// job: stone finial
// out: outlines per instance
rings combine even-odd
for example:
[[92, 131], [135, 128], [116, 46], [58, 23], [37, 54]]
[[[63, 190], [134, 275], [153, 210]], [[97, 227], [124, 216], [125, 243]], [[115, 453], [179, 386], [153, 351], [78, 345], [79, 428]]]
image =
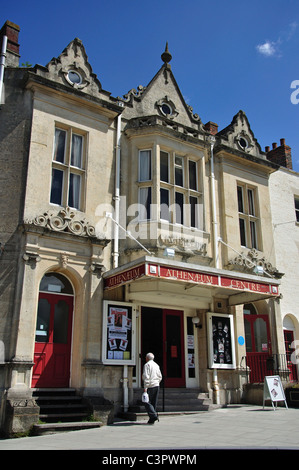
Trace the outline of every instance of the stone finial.
[[166, 44], [165, 51], [162, 53], [161, 58], [164, 63], [167, 64], [171, 61], [172, 57], [173, 56], [169, 53], [168, 48], [168, 42], [166, 42]]

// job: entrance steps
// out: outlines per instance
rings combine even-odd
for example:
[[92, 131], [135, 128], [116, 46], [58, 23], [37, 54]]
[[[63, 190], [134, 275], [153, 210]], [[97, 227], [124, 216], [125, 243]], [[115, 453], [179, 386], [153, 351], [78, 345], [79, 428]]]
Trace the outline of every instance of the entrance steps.
[[34, 425], [33, 432], [36, 435], [54, 433], [63, 431], [84, 429], [98, 427], [104, 424], [100, 422], [90, 421], [86, 421], [90, 413], [82, 398], [76, 394], [76, 390], [71, 388], [35, 388], [33, 391], [33, 397], [40, 408], [40, 412], [39, 417], [43, 424]]
[[[189, 414], [212, 410], [219, 407], [219, 405], [214, 405], [209, 397], [207, 393], [202, 393], [199, 389], [179, 388], [167, 388], [165, 389], [160, 389], [157, 409], [159, 416], [168, 415]], [[135, 421], [147, 419], [148, 415], [145, 411], [145, 407], [141, 400], [143, 391], [142, 387], [137, 389], [134, 389], [132, 402], [127, 412], [121, 412], [118, 416], [124, 419]]]

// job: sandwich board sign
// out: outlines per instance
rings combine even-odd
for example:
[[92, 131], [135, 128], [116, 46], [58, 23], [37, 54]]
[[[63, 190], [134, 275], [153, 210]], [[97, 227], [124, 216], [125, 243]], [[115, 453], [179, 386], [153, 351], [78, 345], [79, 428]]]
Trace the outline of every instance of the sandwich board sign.
[[275, 410], [274, 403], [276, 403], [276, 408], [277, 406], [277, 402], [282, 401], [284, 401], [286, 408], [288, 408], [284, 392], [281, 381], [280, 376], [265, 376], [264, 381], [263, 405], [263, 409], [265, 404], [265, 400], [270, 399], [272, 404], [273, 409]]

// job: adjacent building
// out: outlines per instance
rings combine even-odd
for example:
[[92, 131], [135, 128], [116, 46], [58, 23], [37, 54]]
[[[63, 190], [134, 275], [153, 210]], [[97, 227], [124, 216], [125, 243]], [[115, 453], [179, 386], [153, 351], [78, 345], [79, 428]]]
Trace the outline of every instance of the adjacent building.
[[0, 114], [1, 167], [0, 204], [1, 277], [0, 282], [0, 380], [2, 429], [8, 433], [27, 428], [38, 419], [38, 409], [31, 392], [37, 388], [73, 388], [91, 404], [113, 403], [114, 411], [127, 410], [132, 403], [133, 390], [142, 386], [141, 377], [145, 354], [151, 350], [162, 368], [165, 388], [195, 388], [207, 393], [217, 404], [238, 403], [244, 399], [244, 384], [262, 380], [256, 361], [265, 363], [271, 357], [285, 354], [284, 318], [281, 314], [280, 285], [285, 266], [275, 259], [276, 232], [272, 229], [280, 218], [279, 211], [272, 222], [270, 190], [280, 166], [260, 148], [244, 111], [239, 111], [225, 129], [220, 130], [213, 121], [204, 124], [185, 101], [173, 73], [168, 45], [162, 55], [162, 65], [147, 86], [139, 86], [121, 97], [114, 97], [102, 87], [101, 81], [93, 71], [82, 42], [76, 37], [57, 58], [46, 64], [28, 68], [19, 66], [18, 26], [7, 21], [1, 31], [5, 62]]

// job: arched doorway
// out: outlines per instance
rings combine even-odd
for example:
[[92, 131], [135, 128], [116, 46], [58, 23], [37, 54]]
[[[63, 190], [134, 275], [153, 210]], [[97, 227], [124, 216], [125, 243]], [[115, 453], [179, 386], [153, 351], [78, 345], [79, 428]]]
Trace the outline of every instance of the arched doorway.
[[287, 315], [283, 320], [283, 327], [285, 347], [286, 355], [287, 367], [290, 371], [289, 380], [292, 381], [297, 381], [298, 377], [297, 364], [292, 362], [292, 355], [295, 350], [294, 343], [295, 339], [295, 327], [291, 317]]
[[40, 285], [37, 317], [35, 337], [34, 365], [33, 370], [32, 387], [69, 387], [72, 332], [73, 300], [74, 294], [72, 286], [70, 282], [66, 277], [59, 273], [47, 273], [42, 279]]
[[244, 319], [244, 324], [246, 348], [246, 361], [247, 365], [250, 369], [250, 382], [255, 383], [264, 382], [264, 375], [271, 375], [273, 367], [273, 362], [271, 359], [272, 352], [269, 319], [268, 315], [263, 314], [259, 314], [253, 304], [245, 304], [243, 309]]

